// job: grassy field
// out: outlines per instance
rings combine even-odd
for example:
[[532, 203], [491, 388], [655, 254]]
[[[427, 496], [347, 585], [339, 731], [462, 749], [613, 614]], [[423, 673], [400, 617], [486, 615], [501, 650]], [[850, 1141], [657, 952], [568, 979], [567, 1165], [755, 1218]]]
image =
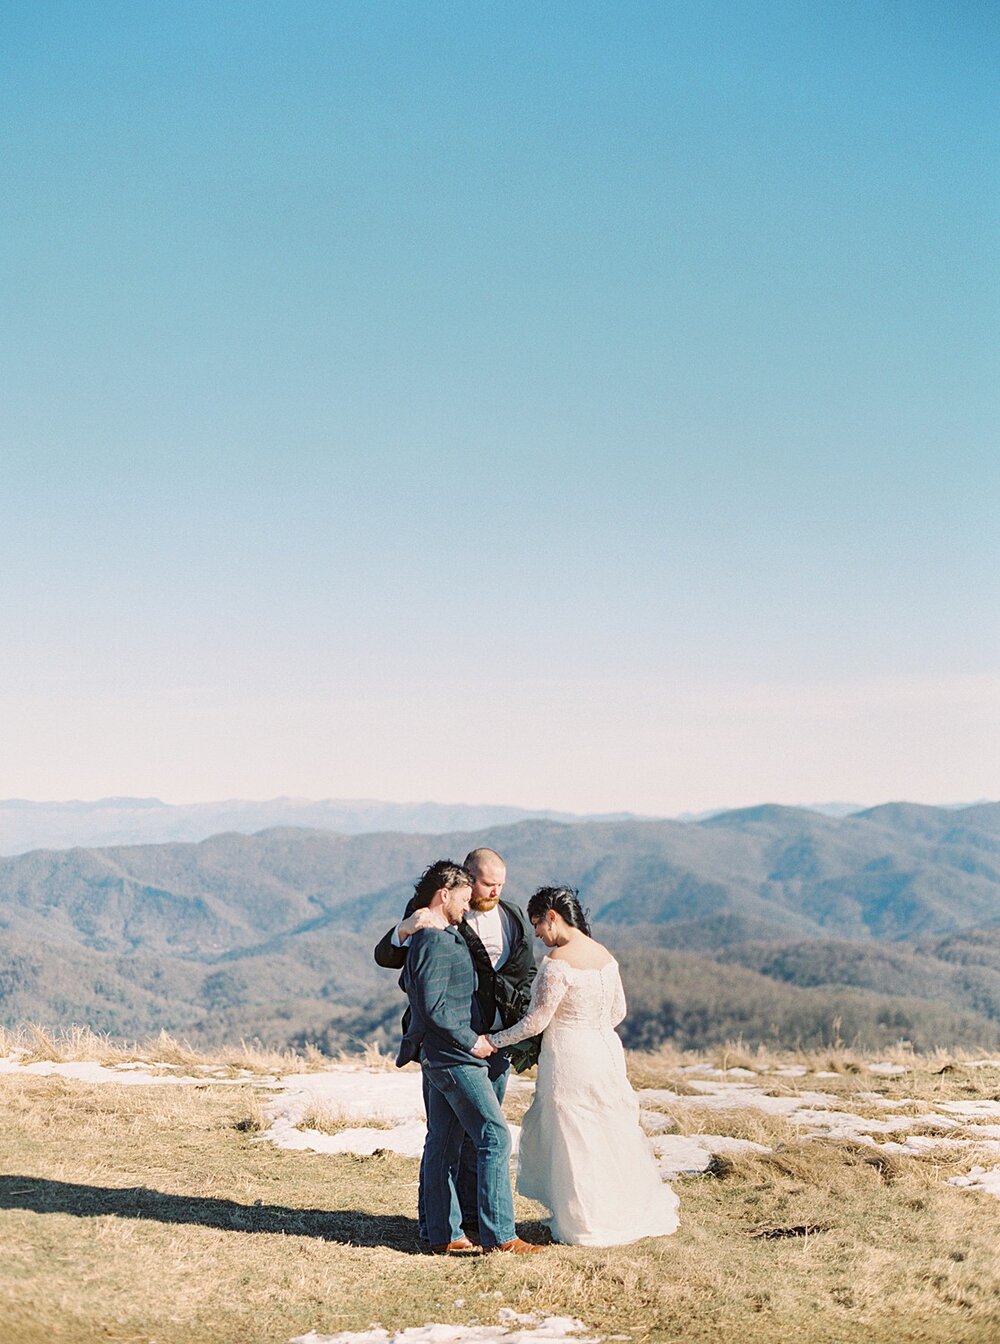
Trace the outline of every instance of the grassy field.
[[[607, 1251], [558, 1247], [528, 1260], [497, 1256], [449, 1261], [420, 1254], [415, 1221], [417, 1163], [391, 1154], [326, 1156], [280, 1150], [258, 1138], [262, 1095], [250, 1080], [155, 1087], [11, 1074], [0, 1077], [0, 1339], [9, 1344], [284, 1344], [296, 1334], [363, 1330], [377, 1322], [391, 1331], [432, 1321], [495, 1325], [499, 1307], [578, 1316], [593, 1336], [698, 1344], [802, 1341], [806, 1344], [885, 1344], [906, 1341], [995, 1344], [1000, 1335], [1000, 1200], [947, 1186], [945, 1177], [997, 1159], [943, 1149], [921, 1157], [889, 1155], [861, 1144], [803, 1139], [791, 1125], [747, 1110], [704, 1115], [697, 1106], [670, 1108], [675, 1129], [731, 1133], [775, 1146], [773, 1152], [717, 1159], [707, 1174], [678, 1181], [682, 1227], [674, 1236]], [[868, 1074], [862, 1062], [842, 1053], [799, 1061], [837, 1077], [772, 1078], [776, 1089], [823, 1087], [857, 1109], [860, 1092], [917, 1100], [996, 1098], [1000, 1092], [1000, 1071], [942, 1057], [907, 1059], [907, 1073], [885, 1078]], [[636, 1085], [670, 1087], [679, 1080], [678, 1057], [665, 1053], [631, 1057]], [[222, 1061], [227, 1074], [290, 1068], [290, 1058], [250, 1060], [235, 1051]], [[518, 1202], [520, 1229], [529, 1239], [545, 1240], [536, 1206]], [[760, 1073], [789, 1061], [756, 1057], [747, 1062]], [[40, 1058], [68, 1050], [65, 1040], [37, 1046]], [[167, 1064], [168, 1043], [145, 1054]], [[185, 1064], [207, 1063], [188, 1052]]]

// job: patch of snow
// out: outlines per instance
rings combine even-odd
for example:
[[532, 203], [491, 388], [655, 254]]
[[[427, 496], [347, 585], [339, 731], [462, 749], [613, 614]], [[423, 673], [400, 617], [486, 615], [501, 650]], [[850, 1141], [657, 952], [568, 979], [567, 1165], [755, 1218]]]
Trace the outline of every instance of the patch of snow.
[[506, 1091], [506, 1096], [527, 1095], [533, 1094], [535, 1089], [535, 1085], [534, 1081], [521, 1078], [513, 1074], [513, 1070], [511, 1070], [512, 1076], [508, 1080]]
[[720, 1078], [733, 1077], [754, 1078], [759, 1076], [758, 1072], [738, 1066], [722, 1068], [706, 1064], [683, 1066], [676, 1072], [695, 1072], [710, 1077]]
[[789, 1077], [800, 1077], [805, 1076], [808, 1072], [805, 1066], [798, 1065], [778, 1069], [774, 1071], [776, 1076]]
[[[53, 1062], [41, 1061], [26, 1065], [8, 1058], [0, 1060], [0, 1073], [20, 1072], [42, 1077], [57, 1076], [93, 1083], [113, 1082], [122, 1085], [190, 1085], [204, 1083], [204, 1077], [177, 1074], [165, 1075], [148, 1073], [148, 1065], [125, 1072], [120, 1066], [114, 1068], [88, 1061]], [[221, 1079], [212, 1081], [231, 1083], [243, 1080]]]
[[719, 1153], [752, 1151], [764, 1153], [770, 1151], [767, 1147], [751, 1141], [728, 1137], [699, 1134], [695, 1135], [672, 1135], [653, 1138], [651, 1142], [662, 1179], [670, 1180], [683, 1175], [694, 1175], [705, 1171], [714, 1155]]
[[959, 1139], [928, 1136], [916, 1136], [910, 1135], [903, 1141], [890, 1141], [877, 1145], [881, 1149], [906, 1155], [923, 1154], [936, 1149], [960, 1150], [964, 1148], [975, 1148], [991, 1152], [1000, 1152], [1000, 1141], [982, 1141], [978, 1139]]
[[[699, 1093], [698, 1097], [685, 1097], [686, 1102], [717, 1109], [737, 1109], [748, 1107], [779, 1116], [791, 1116], [804, 1107], [816, 1108], [826, 1106], [835, 1107], [840, 1104], [840, 1099], [828, 1094], [807, 1091], [785, 1096], [771, 1096], [764, 1088], [741, 1082], [710, 1082], [692, 1079], [689, 1085]], [[646, 1099], [645, 1091], [639, 1093], [640, 1099]]]
[[657, 1134], [675, 1123], [671, 1117], [661, 1112], [647, 1109], [640, 1109], [640, 1124], [647, 1134]]
[[858, 1092], [857, 1097], [858, 1099], [877, 1106], [888, 1109], [903, 1107], [912, 1104], [912, 1100], [888, 1099], [875, 1092]]
[[991, 1100], [983, 1099], [975, 1101], [964, 1101], [939, 1103], [941, 1109], [951, 1114], [960, 1116], [967, 1120], [982, 1119], [1000, 1119], [1000, 1100]]
[[285, 1094], [303, 1102], [303, 1111], [308, 1104], [317, 1105], [345, 1119], [399, 1121], [423, 1117], [422, 1080], [419, 1072], [399, 1071], [393, 1073], [340, 1066], [321, 1072], [283, 1075], [280, 1086]]
[[793, 1116], [795, 1122], [823, 1132], [825, 1137], [841, 1139], [853, 1139], [863, 1134], [892, 1133], [910, 1129], [921, 1123], [940, 1124], [940, 1117], [933, 1114], [927, 1114], [916, 1117], [902, 1116], [889, 1117], [883, 1120], [869, 1119], [848, 1112], [823, 1110], [819, 1111], [801, 1110]]
[[[270, 1125], [254, 1141], [267, 1141], [285, 1150], [369, 1155], [380, 1149], [419, 1159], [426, 1135], [421, 1079], [418, 1073], [388, 1074], [377, 1070], [366, 1073], [353, 1070], [285, 1076], [280, 1089], [263, 1107]], [[343, 1119], [346, 1127], [330, 1134], [301, 1125], [308, 1112], [318, 1106]], [[512, 1149], [516, 1153], [521, 1127], [511, 1125]], [[363, 1122], [375, 1119], [391, 1122], [387, 1128], [376, 1128]]]
[[540, 1316], [534, 1313], [518, 1313], [508, 1308], [500, 1308], [500, 1324], [492, 1326], [449, 1325], [433, 1323], [417, 1327], [410, 1327], [394, 1333], [377, 1326], [362, 1332], [343, 1332], [331, 1335], [320, 1334], [314, 1331], [291, 1340], [289, 1344], [474, 1344], [541, 1344], [545, 1341], [572, 1339], [577, 1344], [599, 1344], [595, 1337], [580, 1335], [587, 1327], [578, 1319], [566, 1316]]
[[868, 1071], [875, 1074], [882, 1075], [896, 1075], [904, 1073], [908, 1071], [906, 1066], [884, 1061], [868, 1065]]
[[960, 1188], [976, 1190], [980, 1190], [1000, 1199], [1000, 1165], [987, 1169], [980, 1166], [972, 1168], [966, 1176], [958, 1176], [950, 1178], [948, 1183]]
[[409, 1157], [421, 1157], [427, 1128], [422, 1121], [403, 1122], [387, 1130], [368, 1127], [346, 1128], [330, 1135], [312, 1128], [299, 1128], [280, 1115], [273, 1120], [270, 1128], [257, 1137], [256, 1141], [267, 1141], [284, 1150], [323, 1153], [347, 1153], [370, 1155], [381, 1149]]
[[679, 1101], [691, 1099], [668, 1089], [638, 1089], [636, 1095], [650, 1105], [665, 1104], [671, 1104]]
[[114, 1066], [118, 1071], [128, 1071], [149, 1069], [153, 1068], [160, 1069], [168, 1069], [173, 1070], [179, 1068], [178, 1064], [155, 1061], [147, 1064], [139, 1061], [133, 1061], [120, 1063]]
[[937, 1137], [908, 1135], [904, 1140], [890, 1140], [876, 1145], [881, 1151], [904, 1155], [922, 1155], [933, 1149], [945, 1148], [956, 1149], [962, 1147], [962, 1141]]
[[[256, 1142], [270, 1142], [284, 1150], [329, 1153], [351, 1152], [369, 1154], [380, 1148], [407, 1156], [420, 1157], [426, 1132], [419, 1076], [410, 1074], [390, 1075], [371, 1073], [364, 1080], [352, 1075], [326, 1073], [291, 1076], [283, 1079], [281, 1089], [263, 1107], [270, 1126], [257, 1137]], [[344, 1118], [361, 1122], [330, 1135], [313, 1128], [301, 1128], [305, 1115], [318, 1106]], [[374, 1128], [363, 1121], [391, 1117], [396, 1121], [388, 1128]], [[388, 1085], [381, 1088], [375, 1080], [384, 1081]]]

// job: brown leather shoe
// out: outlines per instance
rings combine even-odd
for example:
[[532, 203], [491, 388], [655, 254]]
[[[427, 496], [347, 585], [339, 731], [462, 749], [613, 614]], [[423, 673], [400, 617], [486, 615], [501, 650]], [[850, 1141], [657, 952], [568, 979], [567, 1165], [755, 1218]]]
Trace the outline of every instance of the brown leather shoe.
[[481, 1247], [477, 1246], [465, 1235], [456, 1240], [445, 1244], [431, 1246], [431, 1253], [437, 1255], [464, 1255], [477, 1254], [481, 1253]]
[[515, 1254], [529, 1254], [543, 1252], [546, 1248], [540, 1245], [531, 1244], [515, 1236], [512, 1240], [491, 1248], [491, 1252], [499, 1252]]

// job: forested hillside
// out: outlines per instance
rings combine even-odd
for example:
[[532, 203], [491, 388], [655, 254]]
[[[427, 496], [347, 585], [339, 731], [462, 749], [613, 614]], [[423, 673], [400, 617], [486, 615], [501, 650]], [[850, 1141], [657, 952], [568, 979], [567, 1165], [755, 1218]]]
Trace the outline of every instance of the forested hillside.
[[535, 886], [558, 880], [576, 885], [606, 939], [620, 949], [633, 1005], [626, 1031], [637, 1045], [664, 1039], [700, 1045], [729, 1036], [816, 1042], [836, 1032], [872, 1043], [918, 1035], [922, 1043], [992, 1040], [1000, 1011], [1000, 804], [951, 811], [900, 804], [841, 818], [768, 805], [697, 822], [633, 821], [568, 824], [533, 820], [487, 832], [429, 836], [395, 833], [346, 836], [291, 827], [250, 836], [223, 834], [200, 843], [42, 851], [0, 860], [0, 1013], [4, 1022], [80, 1020], [115, 1034], [137, 1035], [162, 1027], [205, 1041], [252, 1034], [275, 1044], [321, 1035], [331, 1042], [394, 1032], [400, 1001], [391, 979], [370, 961], [371, 943], [402, 907], [421, 868], [443, 854], [460, 859], [473, 844], [492, 843], [508, 860], [510, 898], [523, 901]]

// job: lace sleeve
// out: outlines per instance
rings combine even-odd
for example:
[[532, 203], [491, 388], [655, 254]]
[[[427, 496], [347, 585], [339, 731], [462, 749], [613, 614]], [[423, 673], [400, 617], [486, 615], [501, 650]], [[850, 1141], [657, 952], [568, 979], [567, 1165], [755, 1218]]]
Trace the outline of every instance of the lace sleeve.
[[527, 1014], [510, 1028], [490, 1033], [489, 1039], [498, 1048], [509, 1046], [542, 1032], [551, 1020], [568, 987], [568, 981], [564, 970], [559, 963], [548, 958], [543, 963], [533, 983], [531, 998]]
[[614, 1028], [624, 1019], [627, 1013], [627, 1008], [625, 996], [619, 973], [615, 977], [615, 982], [611, 1007], [611, 1024]]

